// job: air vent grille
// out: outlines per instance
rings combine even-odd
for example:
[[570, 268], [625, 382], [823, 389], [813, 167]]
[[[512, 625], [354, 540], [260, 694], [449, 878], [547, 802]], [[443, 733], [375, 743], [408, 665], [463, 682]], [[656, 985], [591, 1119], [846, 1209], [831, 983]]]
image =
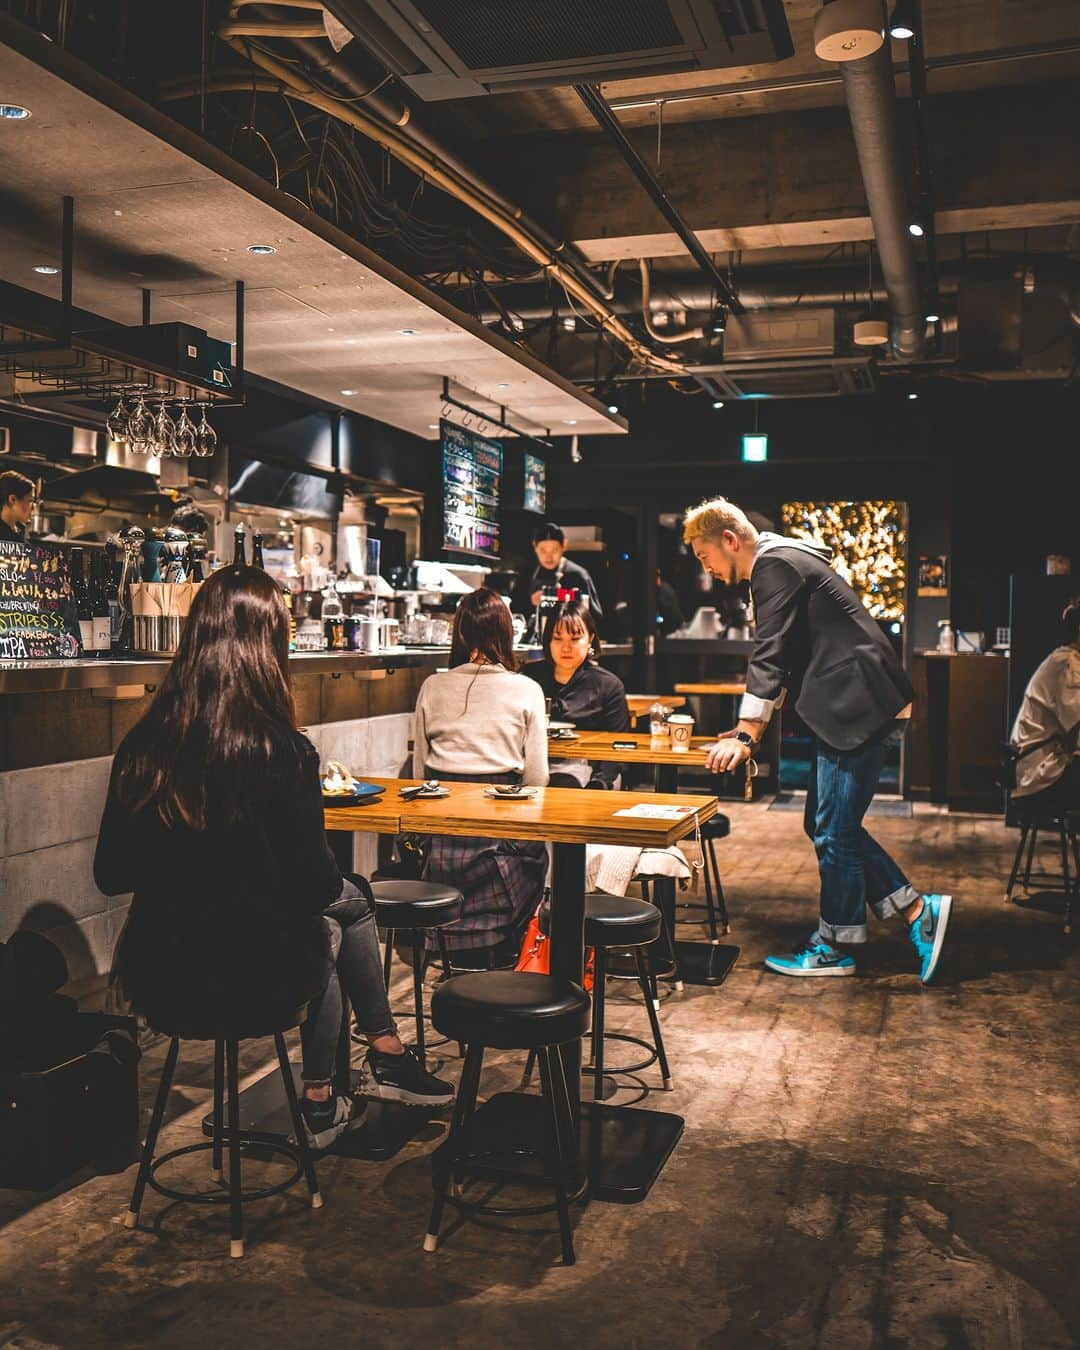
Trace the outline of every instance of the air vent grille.
[[756, 398], [814, 398], [847, 396], [874, 392], [876, 380], [872, 357], [779, 362], [735, 363], [696, 368], [695, 372], [714, 397], [725, 399]]
[[413, 0], [414, 6], [472, 72], [514, 66], [530, 66], [603, 57], [615, 51], [630, 53], [682, 46], [683, 39], [665, 0], [545, 0], [541, 5], [521, 4], [511, 0]]

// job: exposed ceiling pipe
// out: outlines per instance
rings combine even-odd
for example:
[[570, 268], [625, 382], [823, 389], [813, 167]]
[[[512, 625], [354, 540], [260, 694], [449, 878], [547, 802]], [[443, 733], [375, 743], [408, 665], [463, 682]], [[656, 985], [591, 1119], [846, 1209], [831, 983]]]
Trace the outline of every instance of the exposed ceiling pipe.
[[277, 80], [296, 97], [351, 126], [395, 156], [417, 174], [458, 199], [498, 229], [586, 309], [604, 331], [628, 349], [632, 357], [650, 367], [679, 375], [686, 373], [683, 363], [652, 350], [611, 310], [600, 294], [596, 279], [579, 268], [562, 245], [552, 248], [536, 233], [522, 211], [507, 212], [475, 177], [459, 174], [449, 155], [427, 149], [404, 131], [376, 116], [359, 101], [324, 92], [284, 61], [245, 38], [229, 38], [224, 40], [254, 65]]
[[909, 231], [912, 216], [902, 175], [893, 69], [887, 43], [868, 55], [840, 63], [850, 120], [881, 267], [891, 311], [890, 338], [894, 354], [905, 359], [917, 359], [924, 350], [926, 330], [915, 251]]
[[641, 305], [641, 313], [644, 326], [651, 337], [657, 342], [679, 343], [704, 338], [704, 332], [701, 327], [683, 330], [677, 333], [665, 334], [654, 329], [651, 318], [651, 291], [649, 261], [644, 258], [638, 260], [642, 288]]

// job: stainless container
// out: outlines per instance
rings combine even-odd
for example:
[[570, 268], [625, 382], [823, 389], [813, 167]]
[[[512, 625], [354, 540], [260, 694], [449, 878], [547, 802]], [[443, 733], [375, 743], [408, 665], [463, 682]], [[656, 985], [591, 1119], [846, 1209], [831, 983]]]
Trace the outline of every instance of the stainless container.
[[186, 616], [136, 615], [133, 619], [133, 647], [135, 652], [150, 655], [170, 655], [175, 653], [178, 647]]

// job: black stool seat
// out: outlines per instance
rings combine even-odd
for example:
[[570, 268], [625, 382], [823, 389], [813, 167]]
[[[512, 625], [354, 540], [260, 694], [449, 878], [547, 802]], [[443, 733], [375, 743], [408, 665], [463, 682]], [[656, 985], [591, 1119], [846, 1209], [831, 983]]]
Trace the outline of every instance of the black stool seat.
[[385, 880], [372, 883], [372, 890], [376, 903], [376, 917], [382, 927], [390, 929], [413, 929], [436, 928], [456, 922], [461, 918], [464, 900], [460, 891], [448, 885], [418, 880]]
[[436, 1029], [450, 1039], [498, 1049], [533, 1049], [564, 1044], [583, 1036], [589, 1024], [590, 999], [579, 985], [538, 973], [493, 971], [456, 975], [439, 986], [431, 998], [431, 1019]]
[[597, 948], [646, 945], [656, 941], [660, 936], [662, 924], [660, 912], [654, 904], [628, 897], [619, 897], [606, 894], [594, 894], [585, 897], [585, 944]]
[[703, 839], [719, 839], [728, 837], [731, 832], [730, 818], [719, 812], [701, 825], [701, 834]]
[[240, 1015], [235, 1022], [225, 1022], [219, 1019], [215, 1020], [196, 1010], [185, 1013], [180, 1018], [169, 1016], [149, 1016], [147, 1020], [154, 1032], [183, 1041], [236, 1041], [268, 1038], [295, 1029], [307, 1019], [307, 1004], [296, 1009], [276, 1016], [252, 1016]]

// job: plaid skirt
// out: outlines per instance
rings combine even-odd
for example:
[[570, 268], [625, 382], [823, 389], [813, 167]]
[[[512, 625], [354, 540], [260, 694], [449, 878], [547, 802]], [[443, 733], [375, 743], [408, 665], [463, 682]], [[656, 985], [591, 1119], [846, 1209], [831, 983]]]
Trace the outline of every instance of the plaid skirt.
[[[449, 950], [490, 948], [505, 942], [519, 944], [529, 921], [542, 898], [548, 872], [548, 850], [544, 842], [475, 837], [431, 836], [424, 878], [456, 887], [465, 896], [462, 920], [442, 930]], [[514, 775], [453, 775], [428, 771], [428, 776], [447, 781], [484, 782], [514, 782]], [[435, 945], [434, 935], [428, 935], [431, 947]]]

